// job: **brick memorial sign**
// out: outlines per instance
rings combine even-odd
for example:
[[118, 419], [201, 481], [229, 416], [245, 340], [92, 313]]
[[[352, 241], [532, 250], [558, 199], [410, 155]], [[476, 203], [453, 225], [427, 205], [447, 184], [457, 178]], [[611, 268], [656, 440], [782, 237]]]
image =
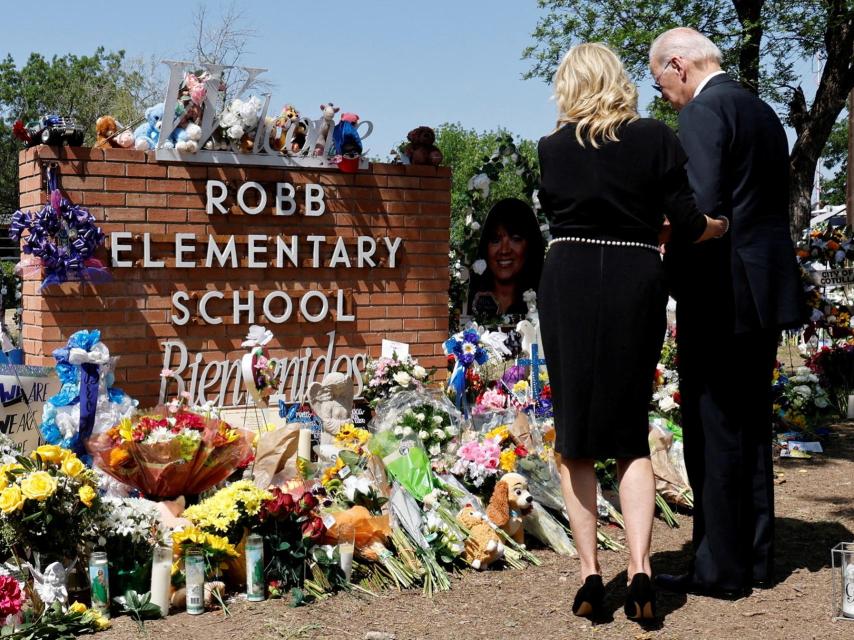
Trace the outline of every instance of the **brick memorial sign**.
[[[36, 209], [47, 202], [46, 167], [56, 164], [60, 188], [71, 201], [89, 209], [108, 237], [99, 257], [109, 264], [113, 280], [107, 283], [67, 282], [42, 289], [38, 274], [26, 275], [23, 290], [23, 343], [27, 365], [53, 365], [51, 353], [79, 329], [99, 329], [112, 354], [120, 356], [115, 383], [146, 406], [186, 388], [195, 402], [214, 401], [225, 406], [245, 403], [240, 367], [241, 345], [252, 323], [272, 329], [271, 356], [281, 360], [284, 374], [281, 391], [287, 401], [299, 400], [308, 382], [334, 370], [352, 374], [358, 381], [368, 356], [379, 356], [383, 338], [410, 343], [410, 353], [428, 367], [443, 365], [442, 342], [447, 336], [448, 245], [450, 208], [450, 171], [444, 167], [374, 164], [354, 175], [317, 167], [270, 167], [157, 161], [155, 153], [122, 149], [59, 148], [40, 146], [20, 152], [20, 208]], [[171, 368], [175, 377], [161, 380], [160, 371]]]

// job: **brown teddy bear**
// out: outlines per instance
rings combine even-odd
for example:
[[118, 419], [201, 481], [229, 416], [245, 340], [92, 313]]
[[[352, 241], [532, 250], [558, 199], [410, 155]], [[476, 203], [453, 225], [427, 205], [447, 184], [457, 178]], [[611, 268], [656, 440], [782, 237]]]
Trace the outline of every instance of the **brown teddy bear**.
[[408, 133], [407, 138], [409, 142], [404, 149], [405, 154], [413, 165], [430, 165], [437, 166], [442, 162], [443, 158], [442, 152], [435, 145], [435, 133], [430, 127], [424, 126], [419, 126]]
[[119, 133], [122, 128], [115, 118], [109, 115], [100, 116], [96, 121], [96, 139], [95, 148], [127, 148], [133, 146], [133, 136], [132, 132], [128, 130], [124, 130]]
[[524, 533], [523, 518], [533, 511], [533, 498], [528, 490], [527, 480], [521, 475], [517, 473], [506, 473], [496, 484], [487, 509], [487, 515], [494, 524], [504, 530], [508, 536], [524, 547]]
[[463, 556], [464, 560], [476, 570], [484, 570], [492, 563], [504, 556], [504, 546], [499, 536], [495, 531], [485, 515], [476, 511], [470, 506], [465, 506], [457, 516], [457, 521], [470, 532], [465, 542]]

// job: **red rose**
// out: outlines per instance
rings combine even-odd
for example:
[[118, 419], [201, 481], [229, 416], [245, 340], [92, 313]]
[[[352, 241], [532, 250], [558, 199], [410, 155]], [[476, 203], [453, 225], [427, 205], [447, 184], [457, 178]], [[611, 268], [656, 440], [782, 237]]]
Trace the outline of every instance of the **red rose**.
[[679, 391], [675, 391], [673, 395], [673, 399], [675, 403], [681, 405], [681, 395]]
[[303, 538], [315, 543], [320, 541], [326, 530], [326, 529], [320, 517], [314, 516], [305, 522], [302, 527], [302, 532]]
[[293, 511], [295, 504], [293, 497], [289, 494], [281, 491], [277, 486], [270, 491], [274, 497], [265, 502], [262, 509], [262, 519], [266, 519], [266, 517], [271, 517], [280, 518], [288, 515]]
[[524, 446], [520, 445], [519, 445], [515, 448], [514, 453], [515, 453], [517, 457], [525, 457], [529, 454], [527, 450]]
[[298, 502], [301, 513], [304, 515], [307, 514], [311, 511], [318, 505], [318, 501], [316, 497], [310, 492], [305, 492]]

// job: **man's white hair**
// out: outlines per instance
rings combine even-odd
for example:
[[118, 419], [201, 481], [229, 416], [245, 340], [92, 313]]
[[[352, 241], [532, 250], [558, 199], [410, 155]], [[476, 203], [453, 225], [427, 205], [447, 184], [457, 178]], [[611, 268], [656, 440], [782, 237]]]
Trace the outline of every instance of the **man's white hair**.
[[722, 55], [720, 50], [710, 39], [693, 29], [685, 27], [679, 27], [667, 31], [659, 35], [650, 46], [649, 56], [650, 62], [657, 62], [660, 66], [665, 64], [674, 57], [678, 56], [700, 65], [711, 63], [721, 64]]

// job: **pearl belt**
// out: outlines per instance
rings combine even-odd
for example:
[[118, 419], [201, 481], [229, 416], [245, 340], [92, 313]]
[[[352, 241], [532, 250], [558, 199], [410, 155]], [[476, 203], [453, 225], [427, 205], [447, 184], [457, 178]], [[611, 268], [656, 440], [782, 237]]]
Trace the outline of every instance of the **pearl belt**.
[[548, 244], [548, 248], [559, 242], [567, 242], [608, 246], [631, 247], [635, 247], [647, 249], [661, 253], [659, 246], [644, 243], [631, 241], [603, 240], [594, 238], [576, 237], [559, 237], [551, 240]]

